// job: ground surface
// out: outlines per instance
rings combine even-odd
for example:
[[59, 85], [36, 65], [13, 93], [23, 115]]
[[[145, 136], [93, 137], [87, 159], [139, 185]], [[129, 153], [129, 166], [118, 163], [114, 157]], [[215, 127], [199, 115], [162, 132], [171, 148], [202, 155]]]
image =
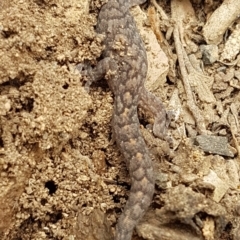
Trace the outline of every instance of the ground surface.
[[[94, 30], [97, 14], [104, 1], [73, 0], [69, 1], [54, 0], [10, 1], [0, 0], [0, 238], [5, 240], [78, 239], [96, 239], [101, 240], [112, 239], [115, 223], [127, 199], [130, 183], [126, 166], [116, 146], [111, 140], [111, 114], [113, 102], [113, 96], [104, 80], [93, 85], [88, 94], [83, 87], [83, 80], [75, 68], [76, 64], [87, 60], [94, 65], [102, 51], [101, 36], [96, 36]], [[151, 208], [136, 229], [133, 239], [225, 239], [240, 239], [239, 145], [240, 77], [239, 62], [237, 57], [239, 42], [238, 26], [235, 21], [219, 40], [207, 40], [209, 19], [220, 5], [220, 1], [195, 1], [161, 1], [160, 6], [154, 1], [150, 4], [135, 8], [133, 12], [144, 40], [148, 52], [149, 72], [147, 87], [164, 101], [165, 106], [173, 113], [173, 119], [168, 129], [174, 139], [174, 149], [169, 148], [167, 143], [154, 137], [151, 130], [152, 117], [140, 110], [139, 115], [142, 133], [152, 155], [157, 180], [155, 195]], [[204, 51], [206, 42], [216, 45], [211, 47], [210, 55], [205, 58]], [[218, 61], [207, 65], [207, 60], [214, 58]], [[235, 43], [235, 48], [228, 39]], [[222, 24], [214, 24], [216, 28]]]

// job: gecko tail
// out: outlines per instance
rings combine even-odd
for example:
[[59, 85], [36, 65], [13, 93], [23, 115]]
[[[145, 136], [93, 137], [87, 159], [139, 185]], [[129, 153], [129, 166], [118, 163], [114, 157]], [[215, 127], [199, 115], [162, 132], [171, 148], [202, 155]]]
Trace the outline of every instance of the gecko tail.
[[[129, 171], [131, 175], [132, 183], [129, 197], [126, 204], [122, 214], [119, 219], [116, 228], [116, 233], [115, 240], [131, 240], [133, 231], [136, 226], [146, 212], [151, 203], [153, 197], [155, 184], [152, 163], [150, 158], [148, 154], [143, 154], [139, 153], [132, 162], [132, 165], [130, 161]], [[141, 159], [142, 156], [145, 159]]]

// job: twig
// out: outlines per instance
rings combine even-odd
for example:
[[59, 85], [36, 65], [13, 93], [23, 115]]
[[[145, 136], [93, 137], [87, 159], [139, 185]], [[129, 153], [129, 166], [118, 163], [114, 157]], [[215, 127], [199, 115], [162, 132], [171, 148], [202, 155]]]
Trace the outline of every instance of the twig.
[[202, 133], [206, 133], [206, 127], [204, 121], [204, 119], [201, 112], [196, 105], [194, 101], [193, 92], [192, 94], [191, 87], [189, 81], [189, 77], [185, 66], [184, 57], [184, 51], [185, 51], [182, 46], [180, 41], [180, 37], [179, 32], [177, 24], [174, 28], [173, 34], [175, 43], [176, 51], [178, 56], [178, 60], [182, 77], [183, 82], [186, 93], [187, 99], [187, 105], [189, 109], [193, 115], [196, 121], [197, 126], [201, 134]]

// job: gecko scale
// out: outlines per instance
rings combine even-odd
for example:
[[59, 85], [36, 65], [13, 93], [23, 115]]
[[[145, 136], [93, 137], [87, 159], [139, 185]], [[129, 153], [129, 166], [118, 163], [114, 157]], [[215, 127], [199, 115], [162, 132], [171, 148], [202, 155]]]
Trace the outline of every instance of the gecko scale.
[[105, 78], [114, 94], [114, 109], [112, 122], [113, 134], [127, 165], [131, 179], [131, 187], [129, 196], [127, 202], [123, 211], [117, 222], [116, 229], [115, 240], [130, 240], [135, 227], [147, 210], [152, 200], [155, 182], [152, 163], [149, 152], [140, 131], [140, 125], [137, 112], [138, 105], [151, 112], [155, 115], [155, 119], [153, 131], [156, 136], [167, 139], [166, 112], [161, 101], [145, 89], [144, 84], [147, 73], [147, 57], [143, 42], [140, 36], [134, 20], [129, 11], [130, 7], [146, 2], [146, 0], [109, 0], [101, 9], [98, 17], [98, 21], [96, 29], [97, 33], [106, 35], [103, 41], [105, 48], [102, 54], [102, 58], [94, 69], [88, 67], [87, 74], [90, 78], [87, 85], [102, 78]]

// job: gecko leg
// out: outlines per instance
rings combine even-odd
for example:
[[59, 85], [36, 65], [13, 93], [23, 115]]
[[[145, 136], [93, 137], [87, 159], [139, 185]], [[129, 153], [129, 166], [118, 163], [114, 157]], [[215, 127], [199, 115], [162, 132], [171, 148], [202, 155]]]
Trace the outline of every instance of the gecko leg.
[[[87, 77], [87, 80], [84, 86], [87, 91], [89, 92], [89, 88], [93, 82], [96, 82], [104, 78], [109, 79], [107, 78], [111, 78], [111, 74], [114, 74], [109, 70], [114, 69], [118, 69], [116, 62], [114, 61], [109, 57], [105, 57], [104, 59], [100, 60], [96, 66], [92, 68], [91, 66], [87, 64], [81, 63], [76, 66], [76, 68], [80, 73], [83, 76]], [[109, 84], [110, 86], [111, 88], [111, 84]], [[109, 76], [106, 75], [110, 74], [109, 75]]]
[[151, 112], [155, 117], [155, 119], [153, 127], [153, 131], [154, 135], [169, 142], [171, 145], [172, 143], [172, 138], [168, 135], [167, 130], [170, 120], [168, 117], [167, 113], [163, 104], [162, 101], [153, 94], [151, 92], [147, 91], [145, 87], [141, 90], [139, 105], [144, 109]]

